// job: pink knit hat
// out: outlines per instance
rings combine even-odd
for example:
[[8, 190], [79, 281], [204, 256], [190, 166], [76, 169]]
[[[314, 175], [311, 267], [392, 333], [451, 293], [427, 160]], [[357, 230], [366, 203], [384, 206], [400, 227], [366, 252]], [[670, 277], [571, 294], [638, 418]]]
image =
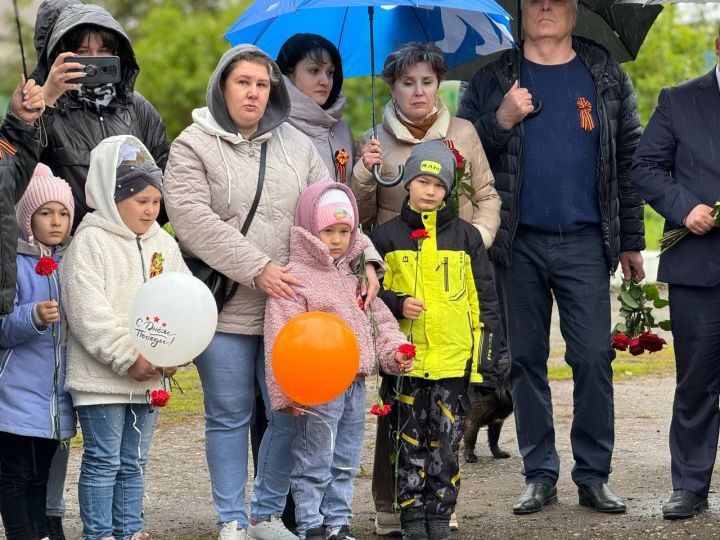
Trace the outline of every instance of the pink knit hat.
[[325, 190], [318, 200], [315, 223], [318, 232], [333, 224], [342, 223], [349, 225], [352, 231], [355, 227], [355, 219], [353, 213], [353, 206], [347, 194], [340, 189], [334, 188]]
[[69, 184], [61, 178], [54, 176], [50, 168], [46, 164], [38, 163], [34, 171], [30, 182], [24, 194], [16, 206], [16, 217], [20, 232], [23, 238], [33, 244], [33, 234], [31, 226], [31, 220], [32, 216], [38, 208], [49, 202], [58, 202], [64, 205], [69, 214], [70, 226], [68, 230], [68, 237], [73, 223], [74, 211], [74, 198]]

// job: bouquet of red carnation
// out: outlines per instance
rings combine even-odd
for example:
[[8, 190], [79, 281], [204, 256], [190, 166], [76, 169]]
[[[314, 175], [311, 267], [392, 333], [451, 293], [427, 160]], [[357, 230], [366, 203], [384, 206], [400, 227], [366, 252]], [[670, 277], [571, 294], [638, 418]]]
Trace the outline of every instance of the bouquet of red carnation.
[[170, 392], [174, 386], [179, 392], [183, 393], [182, 389], [178, 383], [172, 375], [166, 374], [164, 367], [162, 370], [162, 386], [160, 389], [148, 390], [146, 392], [146, 403], [152, 408], [159, 408], [167, 406], [171, 398]]
[[170, 399], [170, 394], [166, 390], [162, 389], [158, 389], [150, 391], [150, 405], [153, 407], [165, 407], [168, 403]]
[[[611, 344], [614, 349], [622, 351], [628, 350], [635, 357], [646, 352], [659, 352], [667, 343], [663, 338], [652, 332], [652, 328], [659, 328], [670, 331], [670, 321], [666, 320], [657, 322], [652, 314], [652, 308], [662, 308], [668, 306], [668, 301], [660, 297], [656, 284], [646, 284], [641, 286], [633, 281], [624, 281], [618, 298], [621, 303], [620, 314], [624, 317], [624, 322], [618, 323], [614, 329]], [[649, 301], [653, 305], [646, 305]]]

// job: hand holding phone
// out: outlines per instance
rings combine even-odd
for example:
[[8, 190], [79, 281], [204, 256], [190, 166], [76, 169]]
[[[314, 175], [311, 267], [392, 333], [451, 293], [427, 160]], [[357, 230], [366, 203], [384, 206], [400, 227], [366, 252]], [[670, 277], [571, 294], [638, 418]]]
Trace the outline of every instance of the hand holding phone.
[[77, 72], [78, 76], [67, 80], [68, 83], [78, 83], [86, 85], [93, 84], [116, 83], [121, 81], [120, 60], [118, 56], [74, 56], [65, 59], [65, 62], [71, 62], [81, 64], [85, 67], [83, 71], [68, 71], [68, 77]]

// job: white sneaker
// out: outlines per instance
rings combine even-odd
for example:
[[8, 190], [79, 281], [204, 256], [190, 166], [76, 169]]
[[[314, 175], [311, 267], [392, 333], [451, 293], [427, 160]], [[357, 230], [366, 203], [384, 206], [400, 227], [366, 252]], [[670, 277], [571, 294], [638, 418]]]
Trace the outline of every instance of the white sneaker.
[[247, 537], [248, 539], [259, 540], [297, 540], [298, 536], [295, 535], [286, 528], [280, 518], [276, 516], [272, 516], [268, 521], [260, 521], [254, 525], [250, 524], [248, 528]]
[[237, 522], [235, 519], [234, 521], [223, 523], [220, 529], [219, 534], [218, 540], [246, 540], [247, 536], [245, 529], [237, 530]]

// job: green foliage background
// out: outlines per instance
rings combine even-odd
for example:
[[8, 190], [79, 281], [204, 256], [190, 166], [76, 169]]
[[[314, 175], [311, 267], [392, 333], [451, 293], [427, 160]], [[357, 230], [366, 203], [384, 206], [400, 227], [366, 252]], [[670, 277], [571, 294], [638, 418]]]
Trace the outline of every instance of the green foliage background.
[[[221, 36], [252, 1], [245, 0], [96, 0], [119, 19], [131, 36], [141, 69], [136, 88], [153, 103], [163, 117], [171, 140], [190, 124], [192, 109], [204, 105], [207, 82], [220, 56], [229, 47]], [[636, 61], [623, 64], [634, 83], [641, 119], [644, 125], [654, 110], [660, 89], [699, 75], [710, 69], [714, 62], [712, 51], [718, 27], [705, 22], [689, 25], [679, 24], [676, 7], [670, 6], [663, 10], [649, 34]], [[344, 90], [347, 97], [346, 118], [357, 138], [371, 126], [370, 78], [363, 77], [345, 80]], [[17, 83], [17, 74], [21, 72], [19, 54], [5, 59], [0, 68], [0, 96], [10, 94]], [[662, 219], [649, 209], [646, 214], [649, 246], [655, 247], [661, 231]], [[390, 97], [387, 87], [377, 79], [376, 115], [379, 122], [384, 105]], [[24, 33], [29, 70], [35, 63], [32, 41], [32, 23], [25, 20]], [[455, 105], [456, 85], [447, 84], [442, 93], [452, 110]], [[8, 26], [14, 35], [0, 37], [0, 43], [11, 44], [15, 39], [14, 25]], [[12, 10], [8, 1], [0, 16], [11, 21]], [[20, 0], [21, 6], [29, 0]]]

